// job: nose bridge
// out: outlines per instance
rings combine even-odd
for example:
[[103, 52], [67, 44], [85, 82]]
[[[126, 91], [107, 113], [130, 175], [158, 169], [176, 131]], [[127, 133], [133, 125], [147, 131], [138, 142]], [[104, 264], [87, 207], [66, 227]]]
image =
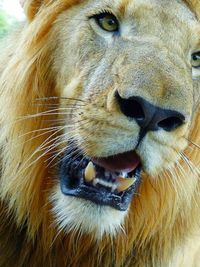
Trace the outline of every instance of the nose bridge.
[[[131, 48], [127, 49], [127, 53], [126, 58], [122, 67], [124, 73], [126, 73], [126, 79], [128, 75], [131, 84], [132, 90], [137, 94], [142, 90], [148, 96], [156, 94], [157, 97], [162, 97], [165, 92], [165, 84], [169, 84], [169, 76], [172, 76], [173, 69], [172, 66], [170, 68], [171, 63], [166, 54], [162, 49], [159, 49], [150, 44], [147, 44], [140, 47], [136, 46], [132, 46]], [[128, 88], [126, 89], [124, 88], [122, 93], [129, 97], [131, 96]], [[166, 71], [168, 75], [165, 74]]]
[[[188, 74], [184, 65], [184, 62], [177, 64], [171, 53], [170, 57], [166, 47], [162, 47], [161, 45], [156, 45], [149, 43], [144, 43], [141, 45], [137, 44], [137, 45], [128, 46], [128, 50], [126, 47], [126, 52], [122, 62], [118, 67], [118, 75], [120, 78], [117, 85], [117, 89], [121, 97], [127, 99], [131, 97], [141, 97], [154, 105], [179, 111], [185, 110], [187, 114], [192, 100], [192, 91], [190, 96], [187, 87], [191, 86], [188, 82], [186, 77]], [[183, 101], [180, 101], [181, 97]]]
[[137, 68], [136, 72], [135, 69], [135, 65], [133, 70], [128, 70], [132, 73], [129, 75], [132, 76], [132, 90], [134, 90], [136, 94], [141, 93], [141, 91], [147, 97], [152, 97], [156, 96], [157, 98], [161, 98], [163, 97], [165, 92], [164, 90], [166, 81], [161, 69], [161, 64], [157, 64], [159, 63], [154, 59], [148, 58], [146, 60], [142, 61], [140, 60], [137, 64], [136, 62]]

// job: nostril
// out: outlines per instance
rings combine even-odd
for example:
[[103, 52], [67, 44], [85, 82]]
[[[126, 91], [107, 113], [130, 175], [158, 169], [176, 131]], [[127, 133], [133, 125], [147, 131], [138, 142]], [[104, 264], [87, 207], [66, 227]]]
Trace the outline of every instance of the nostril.
[[182, 118], [178, 117], [170, 117], [165, 119], [161, 121], [157, 124], [159, 128], [161, 128], [166, 131], [170, 132], [170, 131], [174, 130], [179, 127], [183, 124], [184, 124], [185, 119], [183, 115]]
[[145, 114], [142, 105], [139, 100], [139, 97], [138, 99], [135, 97], [127, 99], [121, 98], [119, 94], [117, 92], [116, 98], [117, 96], [118, 103], [123, 114], [128, 117], [133, 118], [137, 121], [140, 122], [140, 121], [144, 121], [145, 117]]
[[139, 121], [144, 120], [145, 116], [145, 115], [141, 106], [140, 103], [135, 100], [128, 100], [126, 101], [122, 101], [121, 105], [119, 106], [121, 106], [121, 110], [124, 114], [125, 115], [128, 117], [133, 118]]
[[185, 116], [181, 113], [175, 110], [165, 109], [154, 105], [144, 99], [144, 98], [136, 96], [133, 96], [127, 99], [120, 96], [118, 92], [116, 92], [116, 98], [122, 113], [127, 117], [135, 119], [138, 124], [141, 128], [147, 132], [148, 131], [156, 131], [160, 129], [170, 132], [174, 130], [179, 127], [185, 123]]

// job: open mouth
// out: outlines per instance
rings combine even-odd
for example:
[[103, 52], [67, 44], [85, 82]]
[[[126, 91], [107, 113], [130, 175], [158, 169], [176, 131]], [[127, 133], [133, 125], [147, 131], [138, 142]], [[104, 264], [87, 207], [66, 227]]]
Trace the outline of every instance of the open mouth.
[[126, 211], [134, 195], [137, 191], [140, 183], [141, 170], [140, 159], [138, 155], [133, 151], [131, 151], [105, 158], [91, 158], [80, 155], [80, 151], [78, 152], [77, 148], [71, 148], [66, 150], [65, 154], [63, 158], [60, 170], [61, 190], [63, 194], [89, 200], [99, 205], [106, 205], [121, 211]]

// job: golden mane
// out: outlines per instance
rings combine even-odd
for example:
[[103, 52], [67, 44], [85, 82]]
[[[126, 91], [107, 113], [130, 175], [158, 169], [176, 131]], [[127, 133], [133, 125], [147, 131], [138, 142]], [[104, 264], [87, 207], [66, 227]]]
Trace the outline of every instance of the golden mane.
[[[199, 228], [200, 212], [200, 178], [193, 179], [194, 173], [188, 165], [182, 160], [179, 166], [185, 170], [184, 175], [179, 167], [175, 168], [173, 173], [165, 172], [161, 174], [162, 179], [151, 180], [143, 176], [143, 185], [140, 189], [139, 195], [132, 204], [125, 228], [129, 232], [128, 236], [122, 234], [112, 239], [108, 236], [97, 245], [95, 240], [90, 236], [72, 232], [66, 235], [58, 230], [56, 226], [52, 227], [53, 218], [49, 212], [51, 203], [48, 204], [48, 193], [52, 183], [50, 179], [53, 175], [44, 167], [47, 156], [42, 154], [37, 148], [44, 143], [50, 134], [44, 134], [35, 139], [35, 132], [49, 127], [49, 122], [38, 116], [26, 119], [29, 114], [35, 114], [47, 111], [44, 106], [35, 105], [37, 99], [57, 97], [57, 86], [51, 66], [51, 51], [53, 47], [48, 44], [53, 37], [49, 31], [58, 14], [81, 1], [73, 0], [64, 1], [58, 0], [47, 0], [40, 4], [41, 0], [30, 5], [30, 1], [24, 1], [25, 11], [31, 23], [23, 29], [23, 33], [10, 57], [1, 61], [8, 61], [0, 79], [0, 112], [1, 126], [0, 135], [2, 176], [0, 180], [0, 196], [1, 202], [0, 221], [4, 221], [7, 216], [9, 223], [0, 224], [0, 246], [4, 255], [10, 257], [0, 257], [0, 266], [27, 266], [34, 259], [32, 266], [68, 266], [72, 267], [101, 266], [132, 266], [137, 267], [146, 266], [150, 259], [155, 259], [155, 266], [165, 266], [173, 251], [174, 247], [181, 244], [183, 233], [188, 232], [188, 236]], [[190, 137], [191, 142], [185, 152], [186, 157], [196, 166], [200, 161], [199, 147], [192, 144], [200, 144], [200, 109], [194, 122]], [[200, 5], [198, 0], [194, 1], [184, 0], [200, 18]], [[21, 245], [16, 241], [11, 245], [12, 235], [18, 235]], [[22, 254], [18, 258], [16, 246], [24, 247]], [[136, 262], [133, 252], [140, 256], [140, 262]], [[182, 188], [182, 192], [176, 192], [176, 183]], [[157, 255], [162, 255], [162, 262], [156, 262]], [[174, 173], [179, 177], [177, 182], [172, 178]], [[169, 231], [171, 231], [171, 240], [169, 240]], [[52, 115], [52, 120], [57, 118]], [[10, 262], [5, 261], [9, 258]], [[23, 133], [32, 133], [27, 135]]]
[[200, 17], [200, 2], [197, 0], [183, 0], [190, 8], [197, 16], [199, 19]]

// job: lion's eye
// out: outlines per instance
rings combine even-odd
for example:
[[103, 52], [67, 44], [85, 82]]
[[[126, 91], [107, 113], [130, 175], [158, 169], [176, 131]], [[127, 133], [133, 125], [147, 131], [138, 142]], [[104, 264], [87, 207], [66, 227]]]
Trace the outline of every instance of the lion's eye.
[[195, 52], [197, 53], [193, 53], [192, 56], [192, 67], [196, 68], [200, 68], [200, 52]]
[[94, 15], [93, 17], [96, 21], [99, 26], [104, 30], [110, 32], [117, 32], [119, 29], [119, 23], [117, 19], [114, 15], [107, 13], [102, 13], [100, 14]]

